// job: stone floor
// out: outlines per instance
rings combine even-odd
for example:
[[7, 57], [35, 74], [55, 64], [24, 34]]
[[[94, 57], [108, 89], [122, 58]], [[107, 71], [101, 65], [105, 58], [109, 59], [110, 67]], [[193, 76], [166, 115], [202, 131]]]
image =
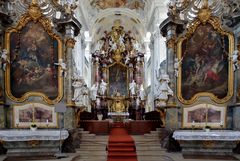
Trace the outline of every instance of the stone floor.
[[[149, 134], [141, 135], [134, 135], [132, 136], [135, 141], [137, 154], [138, 156], [138, 161], [217, 161], [217, 160], [195, 159], [184, 159], [181, 153], [179, 152], [172, 153], [168, 153], [165, 149], [161, 148], [160, 141], [158, 136], [158, 132], [154, 131]], [[108, 140], [108, 136], [104, 135], [98, 135], [90, 134], [86, 131], [82, 132], [82, 140], [79, 148], [76, 153], [67, 153], [68, 157], [66, 158], [59, 159], [43, 160], [33, 160], [36, 161], [90, 161], [105, 161], [107, 160], [107, 156], [106, 147]], [[0, 155], [0, 161], [5, 161], [3, 160], [7, 157], [5, 155]], [[240, 160], [240, 155], [234, 155], [234, 156]], [[12, 161], [18, 161], [15, 159], [13, 160], [9, 160]], [[227, 161], [225, 160], [219, 160], [222, 161]], [[27, 160], [30, 161], [32, 160]]]
[[[185, 159], [183, 158], [181, 153], [167, 153], [165, 152], [158, 156], [157, 158], [152, 156], [148, 156], [147, 155], [148, 159], [144, 161], [151, 161], [153, 159], [157, 159], [159, 161], [227, 161], [225, 160], [211, 160], [195, 159]], [[43, 160], [46, 161], [90, 161], [87, 158], [83, 159], [79, 159], [79, 158], [81, 154], [80, 153], [76, 153], [72, 154], [68, 154], [68, 158], [57, 159], [47, 160]], [[4, 156], [0, 156], [0, 161], [2, 161], [7, 157], [3, 155]], [[240, 160], [240, 155], [234, 155], [234, 156]], [[33, 160], [36, 161], [44, 161], [42, 160]], [[99, 161], [97, 157], [95, 161]], [[34, 161], [32, 160], [27, 160], [30, 161]]]

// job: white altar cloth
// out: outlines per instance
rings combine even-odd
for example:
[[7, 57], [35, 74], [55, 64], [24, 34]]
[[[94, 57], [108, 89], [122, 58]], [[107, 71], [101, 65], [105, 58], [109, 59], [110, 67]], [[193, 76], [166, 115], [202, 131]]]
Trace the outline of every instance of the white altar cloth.
[[[0, 140], [7, 142], [20, 141], [40, 140], [60, 140], [60, 130], [50, 130], [52, 129], [46, 130], [39, 130], [33, 131], [29, 130], [25, 130], [17, 129], [19, 130], [13, 129], [15, 130], [0, 130]], [[62, 140], [66, 139], [69, 135], [68, 131], [66, 130], [61, 130], [61, 140]]]
[[192, 130], [194, 131], [188, 130], [176, 130], [178, 131], [174, 131], [173, 136], [174, 139], [179, 140], [187, 140], [191, 141], [196, 140], [201, 140], [199, 141], [208, 140], [225, 141], [236, 141], [240, 140], [240, 131], [224, 130], [211, 130], [210, 132], [206, 132], [202, 130]]
[[127, 112], [109, 112], [108, 115], [111, 116], [129, 116], [129, 113]]

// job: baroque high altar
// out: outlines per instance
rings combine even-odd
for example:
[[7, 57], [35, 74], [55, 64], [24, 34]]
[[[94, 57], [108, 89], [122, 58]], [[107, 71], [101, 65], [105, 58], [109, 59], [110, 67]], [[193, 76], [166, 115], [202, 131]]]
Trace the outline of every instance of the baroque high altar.
[[142, 43], [138, 41], [130, 31], [126, 31], [122, 25], [120, 20], [116, 20], [110, 31], [104, 31], [104, 36], [97, 40], [95, 47], [95, 50], [92, 54], [94, 65], [93, 71], [94, 73], [94, 84], [91, 90], [91, 94], [95, 97], [91, 97], [91, 104], [93, 113], [102, 113], [104, 118], [108, 118], [108, 116], [115, 112], [119, 113], [124, 112], [128, 113], [132, 119], [136, 119], [136, 111], [139, 111], [139, 117], [143, 115], [146, 97], [144, 89], [144, 79], [143, 75], [144, 67], [144, 51], [142, 45]]

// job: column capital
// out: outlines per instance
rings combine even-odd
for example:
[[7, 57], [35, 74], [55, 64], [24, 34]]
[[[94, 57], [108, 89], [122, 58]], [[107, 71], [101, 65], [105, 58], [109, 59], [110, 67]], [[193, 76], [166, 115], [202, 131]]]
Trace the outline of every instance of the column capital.
[[76, 41], [74, 38], [68, 38], [65, 40], [65, 44], [67, 48], [74, 48]]

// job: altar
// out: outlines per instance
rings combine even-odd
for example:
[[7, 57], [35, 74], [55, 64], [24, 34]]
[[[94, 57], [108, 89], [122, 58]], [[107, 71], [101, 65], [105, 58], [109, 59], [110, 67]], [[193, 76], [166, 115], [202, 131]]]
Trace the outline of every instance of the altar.
[[109, 112], [108, 115], [111, 119], [113, 119], [114, 122], [122, 122], [125, 120], [123, 119], [128, 119], [129, 115], [129, 113], [127, 112]]
[[54, 130], [48, 129], [50, 130], [35, 130], [37, 131], [26, 130], [18, 129], [20, 130], [13, 129], [15, 130], [0, 130], [0, 141], [3, 142], [3, 146], [7, 149], [7, 156], [32, 156], [34, 155], [39, 156], [43, 155], [45, 156], [49, 155], [51, 156], [58, 152], [59, 152], [60, 142], [60, 140], [65, 140], [69, 135], [68, 131], [66, 130]]
[[202, 130], [192, 130], [194, 131], [188, 130], [178, 130], [173, 133], [173, 138], [179, 141], [180, 145], [182, 149], [182, 154], [185, 155], [224, 155], [228, 156], [233, 154], [233, 148], [235, 148], [237, 144], [237, 143], [240, 139], [240, 131], [224, 130], [211, 130], [210, 132], [206, 132]]

